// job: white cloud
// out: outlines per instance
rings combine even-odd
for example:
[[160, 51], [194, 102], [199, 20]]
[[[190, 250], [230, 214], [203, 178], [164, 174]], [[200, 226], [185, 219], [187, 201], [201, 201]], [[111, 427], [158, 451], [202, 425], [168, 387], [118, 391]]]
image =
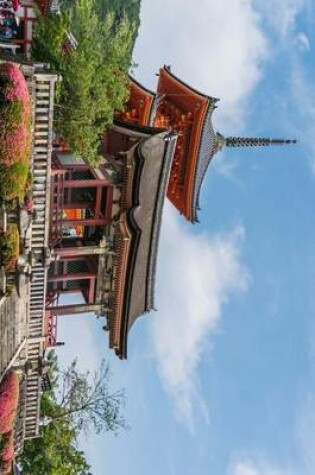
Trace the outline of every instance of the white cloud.
[[304, 399], [301, 404], [297, 417], [297, 438], [299, 449], [300, 449], [305, 468], [305, 474], [309, 475], [313, 475], [315, 471], [315, 394], [310, 392], [305, 395]]
[[172, 65], [173, 72], [193, 86], [207, 94], [222, 98], [219, 111], [225, 124], [227, 120], [239, 127], [244, 110], [244, 102], [262, 77], [262, 65], [267, 53], [266, 41], [260, 27], [258, 15], [253, 8], [251, 0], [199, 0], [195, 2], [188, 0], [142, 0], [142, 24], [136, 46], [135, 59], [139, 66], [136, 74], [142, 82], [150, 87], [155, 87], [154, 75], [164, 63]]
[[312, 9], [310, 0], [277, 0], [276, 5], [274, 0], [262, 0], [264, 1], [258, 2], [260, 11], [262, 11], [265, 17], [277, 33], [282, 41], [287, 41], [288, 37], [290, 36], [294, 37], [297, 26], [298, 16]]
[[245, 462], [237, 462], [235, 466], [233, 467], [231, 471], [231, 475], [260, 475], [258, 471], [252, 464], [253, 463]]
[[232, 292], [245, 291], [248, 281], [247, 273], [240, 262], [240, 244], [244, 232], [240, 227], [226, 235], [217, 235], [211, 238], [204, 234], [196, 234], [182, 224], [175, 211], [167, 206], [163, 219], [163, 230], [161, 242], [158, 294], [158, 315], [152, 321], [151, 327], [154, 350], [157, 361], [159, 374], [166, 389], [174, 399], [178, 416], [186, 421], [192, 429], [195, 406], [204, 409], [198, 386], [197, 369], [201, 358], [209, 343], [209, 337], [217, 331], [222, 312], [222, 307], [228, 300]]
[[281, 468], [275, 467], [270, 465], [264, 461], [258, 460], [242, 460], [234, 462], [230, 467], [229, 475], [293, 475], [293, 472]]
[[310, 41], [308, 37], [305, 33], [301, 32], [297, 34], [296, 39], [298, 45], [302, 52], [303, 51], [310, 51], [311, 47]]
[[312, 79], [312, 75], [308, 74], [308, 70], [297, 61], [291, 71], [291, 96], [295, 106], [295, 113], [292, 119], [293, 124], [296, 129], [297, 136], [301, 145], [305, 150], [310, 162], [313, 171], [315, 174], [315, 146], [314, 142], [315, 126], [315, 90]]

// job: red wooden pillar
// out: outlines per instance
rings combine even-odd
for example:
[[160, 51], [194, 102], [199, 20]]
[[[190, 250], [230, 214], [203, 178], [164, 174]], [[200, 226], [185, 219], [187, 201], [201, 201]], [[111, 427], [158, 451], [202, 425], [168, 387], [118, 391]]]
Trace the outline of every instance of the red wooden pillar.
[[89, 280], [95, 278], [95, 272], [87, 271], [89, 272], [82, 272], [74, 273], [63, 275], [55, 275], [48, 277], [48, 282], [64, 282], [82, 280]]
[[103, 186], [98, 186], [96, 192], [95, 210], [95, 218], [99, 218], [100, 216], [102, 201]]
[[110, 219], [106, 218], [101, 218], [95, 219], [97, 218], [79, 219], [69, 219], [57, 220], [55, 224], [56, 224], [57, 227], [64, 225], [77, 226], [102, 226], [106, 225], [110, 223]]
[[85, 164], [62, 164], [62, 166], [65, 170], [70, 171], [89, 171], [91, 170], [91, 166], [87, 164], [83, 163]]
[[96, 276], [93, 277], [95, 278], [91, 278], [89, 284], [88, 301], [89, 305], [90, 304], [94, 303], [95, 299], [95, 294], [96, 280]]
[[73, 305], [65, 305], [57, 307], [51, 307], [45, 312], [49, 315], [59, 316], [60, 315], [74, 315], [79, 313], [83, 313], [96, 312], [100, 310], [101, 306], [100, 304], [75, 304]]
[[65, 259], [69, 260], [73, 258], [77, 259], [83, 256], [90, 256], [95, 255], [104, 254], [108, 251], [105, 247], [93, 246], [85, 246], [79, 245], [72, 247], [56, 247], [53, 251], [54, 255], [58, 256], [59, 260]]
[[93, 209], [94, 207], [94, 203], [92, 202], [69, 202], [71, 203], [66, 203], [64, 204], [64, 208], [65, 210], [70, 209]]
[[101, 187], [110, 185], [112, 183], [107, 179], [100, 178], [90, 179], [75, 180], [73, 179], [64, 181], [64, 188], [72, 188], [70, 189], [77, 188], [95, 188], [100, 186]]
[[106, 200], [106, 204], [104, 214], [107, 219], [111, 220], [112, 215], [113, 199], [114, 190], [113, 186], [111, 186], [107, 188]]

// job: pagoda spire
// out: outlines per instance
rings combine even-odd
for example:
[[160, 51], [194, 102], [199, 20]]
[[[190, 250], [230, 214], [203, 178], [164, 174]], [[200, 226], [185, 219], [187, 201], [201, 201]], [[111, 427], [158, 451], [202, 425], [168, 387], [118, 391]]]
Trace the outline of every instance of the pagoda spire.
[[221, 134], [217, 132], [216, 137], [219, 150], [225, 147], [234, 147], [232, 148], [241, 147], [255, 147], [277, 145], [285, 145], [294, 144], [298, 141], [294, 140], [282, 139], [258, 138], [240, 137], [225, 137]]
[[295, 144], [297, 140], [280, 139], [258, 138], [236, 137], [226, 137], [226, 147], [250, 147], [263, 146], [278, 145], [282, 145]]

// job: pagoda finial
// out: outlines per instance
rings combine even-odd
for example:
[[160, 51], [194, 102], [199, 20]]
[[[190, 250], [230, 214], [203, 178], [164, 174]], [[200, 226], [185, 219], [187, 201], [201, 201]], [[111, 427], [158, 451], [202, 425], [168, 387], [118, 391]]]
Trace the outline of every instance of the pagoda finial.
[[297, 140], [279, 139], [261, 138], [239, 137], [225, 137], [221, 134], [217, 132], [216, 137], [220, 149], [225, 146], [228, 147], [254, 147], [261, 146], [282, 145], [296, 144]]
[[279, 139], [259, 138], [237, 137], [228, 137], [225, 139], [227, 147], [252, 147], [263, 146], [280, 145], [284, 145], [295, 144], [296, 140]]
[[281, 139], [257, 138], [239, 137], [225, 137], [217, 131], [216, 136], [216, 142], [217, 150], [221, 150], [225, 147], [231, 147], [235, 148], [240, 147], [255, 147], [277, 145], [285, 145], [294, 144], [298, 141], [295, 140]]

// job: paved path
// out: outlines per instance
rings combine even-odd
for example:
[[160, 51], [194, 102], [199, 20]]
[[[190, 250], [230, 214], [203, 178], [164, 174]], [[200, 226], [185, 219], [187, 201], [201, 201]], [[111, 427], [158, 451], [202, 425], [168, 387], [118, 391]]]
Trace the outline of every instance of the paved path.
[[0, 299], [0, 378], [7, 367], [26, 335], [26, 300], [20, 299], [14, 290], [9, 296]]

